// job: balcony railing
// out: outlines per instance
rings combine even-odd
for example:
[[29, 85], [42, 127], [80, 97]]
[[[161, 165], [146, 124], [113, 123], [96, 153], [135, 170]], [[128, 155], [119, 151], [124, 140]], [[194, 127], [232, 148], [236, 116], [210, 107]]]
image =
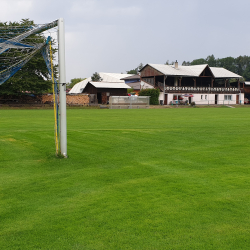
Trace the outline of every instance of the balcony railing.
[[196, 93], [203, 92], [211, 92], [209, 93], [216, 92], [240, 92], [240, 89], [238, 88], [231, 88], [213, 87], [194, 87], [176, 86], [166, 86], [165, 89], [166, 92], [180, 91], [181, 92], [198, 92]]

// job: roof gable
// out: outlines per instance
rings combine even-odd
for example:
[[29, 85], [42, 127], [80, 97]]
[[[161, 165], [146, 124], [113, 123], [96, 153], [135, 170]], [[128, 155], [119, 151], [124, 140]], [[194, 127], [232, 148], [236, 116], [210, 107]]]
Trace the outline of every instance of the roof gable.
[[214, 77], [214, 76], [209, 66], [207, 65], [204, 69], [199, 76], [202, 77]]
[[141, 73], [141, 77], [155, 76], [160, 75], [164, 75], [160, 69], [159, 71], [159, 67], [155, 67], [150, 64], [145, 65], [140, 71]]

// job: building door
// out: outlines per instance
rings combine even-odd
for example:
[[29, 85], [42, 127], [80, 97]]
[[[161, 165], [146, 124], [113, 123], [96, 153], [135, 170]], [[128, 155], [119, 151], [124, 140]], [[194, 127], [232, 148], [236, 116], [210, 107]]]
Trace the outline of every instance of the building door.
[[107, 96], [106, 92], [102, 92], [101, 95], [102, 93], [102, 102], [100, 103], [104, 104], [107, 104]]
[[218, 95], [215, 95], [215, 104], [218, 104]]
[[239, 104], [239, 95], [236, 95], [236, 104]]
[[97, 93], [97, 96], [98, 104], [101, 104], [102, 102], [102, 93], [98, 92], [100, 93]]
[[164, 106], [165, 105], [169, 104], [168, 103], [168, 94], [165, 94]]

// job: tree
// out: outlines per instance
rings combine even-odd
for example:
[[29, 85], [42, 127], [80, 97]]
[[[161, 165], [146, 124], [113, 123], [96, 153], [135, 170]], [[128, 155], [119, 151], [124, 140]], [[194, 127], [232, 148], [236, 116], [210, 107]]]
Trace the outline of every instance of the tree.
[[166, 65], [174, 65], [174, 61], [173, 60], [170, 64], [168, 59], [165, 64]]
[[67, 87], [69, 88], [73, 88], [74, 85], [86, 79], [87, 78], [74, 78], [70, 80], [70, 82]]
[[141, 62], [137, 68], [138, 70], [138, 73], [144, 66]]
[[134, 74], [135, 75], [139, 73], [139, 71], [145, 66], [141, 63], [138, 65], [139, 66], [134, 69], [127, 71], [127, 74]]
[[250, 81], [250, 65], [248, 66], [247, 67], [245, 71], [244, 70], [243, 76], [246, 81]]
[[211, 67], [216, 67], [216, 60], [213, 54], [212, 55], [207, 57], [206, 60], [207, 64]]
[[200, 59], [196, 59], [192, 61], [190, 65], [196, 65], [207, 64], [207, 61], [205, 59], [201, 58]]
[[137, 72], [137, 68], [127, 71], [127, 74], [131, 74], [135, 75], [139, 72]]
[[236, 60], [232, 57], [227, 57], [225, 58], [217, 59], [217, 67], [222, 67], [230, 71], [235, 72], [237, 71], [235, 61]]
[[93, 73], [92, 77], [91, 75], [91, 80], [95, 82], [101, 82], [103, 80], [100, 76], [99, 73], [95, 72], [96, 73]]
[[[29, 92], [39, 94], [47, 91], [51, 88], [51, 84], [50, 77], [46, 64], [40, 52], [37, 52], [33, 58], [26, 64], [13, 76], [0, 86], [0, 93], [3, 94], [21, 95], [28, 91]], [[41, 34], [34, 34], [22, 40], [22, 43], [44, 43], [47, 39]], [[35, 24], [34, 22], [28, 19], [23, 19], [19, 22], [0, 23], [0, 26], [14, 26], [29, 27]], [[57, 75], [57, 66], [54, 66], [55, 71], [54, 73], [56, 78]], [[3, 52], [0, 58], [5, 56]], [[57, 51], [53, 50], [53, 54]]]
[[189, 61], [185, 62], [187, 61], [183, 61], [182, 66], [190, 66], [191, 64]]

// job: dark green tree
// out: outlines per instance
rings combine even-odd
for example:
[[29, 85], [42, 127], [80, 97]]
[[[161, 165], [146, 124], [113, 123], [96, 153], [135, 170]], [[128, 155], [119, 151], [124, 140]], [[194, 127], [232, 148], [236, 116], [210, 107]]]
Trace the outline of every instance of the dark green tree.
[[185, 62], [187, 61], [183, 61], [182, 66], [190, 66], [191, 64], [189, 61]]
[[138, 70], [138, 73], [144, 66], [141, 62], [137, 68]]
[[168, 59], [165, 64], [166, 65], [174, 65], [174, 61], [173, 60], [170, 64]]
[[93, 73], [92, 77], [91, 75], [91, 80], [95, 82], [101, 82], [103, 80], [100, 76], [99, 73], [95, 72], [96, 73]]
[[[29, 92], [39, 94], [47, 91], [51, 89], [51, 85], [50, 76], [45, 62], [40, 51], [34, 55], [30, 61], [26, 64], [13, 76], [0, 86], [0, 94], [19, 95], [26, 93], [24, 92]], [[47, 39], [41, 34], [34, 34], [22, 40], [22, 43], [44, 43]], [[19, 22], [0, 23], [0, 26], [13, 26], [30, 27], [35, 22], [28, 19], [23, 19]], [[57, 65], [54, 66], [55, 72], [55, 78], [57, 75]], [[5, 56], [3, 52], [0, 58]], [[53, 54], [57, 51], [53, 50]]]
[[227, 57], [225, 58], [217, 59], [217, 67], [222, 67], [230, 71], [235, 72], [237, 71], [235, 62], [235, 58], [231, 57]]
[[135, 69], [134, 69], [127, 71], [127, 74], [131, 74], [135, 75], [139, 72], [137, 72], [137, 68]]
[[134, 74], [135, 75], [139, 73], [139, 71], [145, 66], [141, 63], [138, 65], [139, 66], [134, 69], [127, 71], [127, 74]]
[[237, 74], [242, 75], [244, 74], [244, 72], [249, 65], [250, 61], [250, 57], [246, 56], [240, 56], [236, 58], [235, 61], [236, 70]]
[[211, 67], [216, 67], [216, 60], [213, 54], [212, 55], [207, 57], [206, 60], [207, 64]]
[[67, 87], [70, 88], [71, 88], [76, 84], [86, 79], [87, 78], [74, 78], [70, 80], [70, 82]]
[[246, 81], [250, 81], [250, 65], [248, 65], [243, 74], [243, 76]]
[[207, 61], [205, 59], [201, 58], [200, 59], [196, 59], [192, 61], [190, 65], [196, 65], [207, 64]]

